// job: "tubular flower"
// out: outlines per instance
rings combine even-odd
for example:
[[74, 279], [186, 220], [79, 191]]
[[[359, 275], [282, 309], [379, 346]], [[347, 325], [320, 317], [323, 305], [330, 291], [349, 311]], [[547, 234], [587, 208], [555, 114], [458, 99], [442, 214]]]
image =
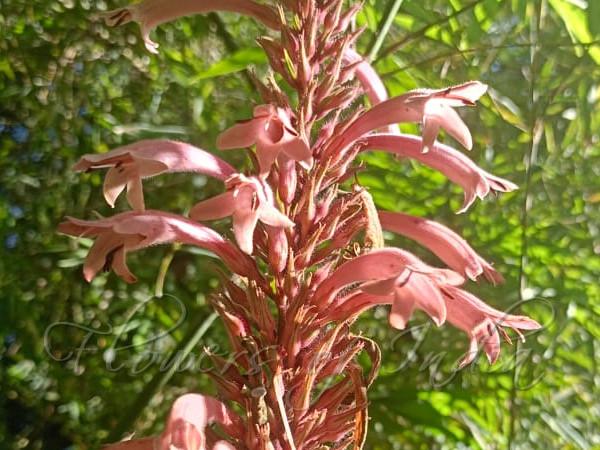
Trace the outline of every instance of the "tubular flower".
[[108, 168], [103, 187], [104, 196], [108, 204], [112, 207], [120, 194], [127, 186], [127, 196], [129, 204], [133, 209], [141, 211], [145, 209], [143, 192], [141, 180], [164, 173], [173, 172], [195, 172], [205, 174], [223, 181], [235, 173], [235, 169], [219, 158], [203, 150], [188, 144], [170, 140], [157, 139], [155, 140], [144, 140], [117, 148], [102, 154], [86, 154], [74, 165], [74, 170], [81, 171], [88, 171], [97, 169]]
[[510, 343], [510, 339], [503, 327], [512, 328], [524, 342], [524, 337], [519, 330], [533, 330], [541, 328], [540, 324], [534, 320], [524, 316], [507, 314], [491, 307], [470, 293], [452, 286], [444, 286], [442, 290], [445, 298], [448, 321], [455, 326], [468, 334], [470, 338], [469, 350], [459, 364], [461, 368], [470, 363], [474, 360], [478, 351], [478, 345], [482, 345], [490, 363], [494, 363], [498, 358], [500, 351], [500, 341], [498, 331], [502, 333], [505, 339]]
[[334, 148], [340, 151], [361, 137], [372, 131], [387, 125], [404, 122], [416, 122], [422, 124], [423, 142], [422, 151], [427, 153], [433, 145], [440, 129], [443, 128], [467, 149], [472, 149], [472, 138], [469, 130], [460, 117], [452, 108], [459, 106], [472, 105], [487, 91], [487, 85], [476, 81], [471, 81], [463, 84], [439, 90], [423, 89], [414, 90], [402, 95], [382, 102], [374, 106], [361, 115], [349, 125], [340, 138], [334, 142]]
[[416, 307], [426, 312], [438, 327], [446, 321], [447, 311], [439, 285], [450, 284], [464, 284], [464, 279], [454, 272], [449, 270], [431, 268], [431, 273], [409, 272], [408, 276], [401, 276], [361, 286], [361, 290], [369, 294], [386, 296], [393, 296], [392, 306], [389, 319], [391, 326], [400, 329], [404, 329], [413, 312]]
[[276, 15], [273, 10], [268, 7], [249, 0], [146, 0], [139, 3], [123, 8], [112, 10], [102, 15], [109, 26], [118, 26], [134, 21], [140, 25], [143, 40], [147, 50], [153, 53], [158, 53], [158, 44], [150, 39], [150, 32], [159, 25], [190, 15], [221, 11], [235, 12], [253, 17], [270, 28], [277, 28], [279, 23]]
[[205, 430], [209, 425], [217, 424], [231, 437], [236, 438], [242, 435], [243, 430], [240, 418], [226, 407], [223, 403], [211, 397], [198, 394], [187, 394], [178, 398], [173, 404], [163, 432], [158, 436], [119, 442], [106, 446], [104, 450], [209, 450], [232, 450], [236, 448], [228, 442], [221, 440], [212, 445], [208, 444]]
[[220, 134], [217, 140], [217, 146], [221, 149], [235, 149], [247, 147], [256, 144], [256, 151], [261, 175], [264, 176], [268, 174], [273, 164], [281, 153], [290, 159], [297, 161], [307, 170], [312, 166], [313, 160], [311, 151], [304, 139], [300, 137], [291, 125], [289, 115], [281, 108], [270, 105], [260, 105], [254, 108], [253, 118], [249, 120], [240, 122]]
[[406, 259], [413, 269], [390, 278], [375, 282], [363, 284], [360, 289], [367, 294], [380, 295], [384, 297], [393, 296], [392, 307], [390, 315], [390, 323], [394, 328], [404, 329], [415, 307], [424, 310], [439, 327], [446, 321], [446, 309], [439, 285], [462, 285], [465, 281], [459, 274], [451, 270], [435, 268], [428, 265], [415, 256], [406, 251], [402, 251]]
[[428, 153], [421, 153], [422, 141], [419, 137], [401, 134], [397, 135], [387, 134], [379, 135], [371, 135], [364, 139], [364, 150], [375, 149], [387, 151], [403, 157], [408, 157], [419, 161], [441, 172], [452, 181], [462, 187], [464, 191], [464, 202], [458, 213], [463, 213], [470, 207], [477, 197], [483, 199], [491, 192], [510, 192], [516, 190], [518, 186], [507, 180], [492, 175], [480, 168], [466, 156], [453, 148], [436, 142]]
[[234, 246], [213, 230], [180, 216], [160, 211], [149, 211], [142, 212], [127, 211], [105, 219], [88, 221], [67, 217], [66, 221], [61, 223], [58, 228], [61, 233], [77, 237], [95, 237], [96, 239], [86, 259], [83, 270], [85, 279], [89, 282], [102, 270], [108, 271], [112, 268], [116, 274], [129, 283], [135, 282], [136, 278], [129, 270], [126, 263], [126, 253], [150, 246], [174, 242], [199, 246], [213, 252], [220, 257], [229, 268], [238, 274], [246, 276], [256, 274], [255, 265]]
[[275, 227], [291, 228], [295, 224], [274, 206], [274, 198], [271, 188], [261, 179], [254, 177], [247, 177], [243, 175], [234, 175], [226, 183], [228, 190], [224, 193], [196, 204], [190, 211], [190, 217], [195, 220], [200, 221], [219, 219], [231, 215], [233, 219], [233, 231], [239, 246], [246, 254], [253, 254], [253, 239], [254, 231], [259, 220], [267, 225]]
[[452, 230], [437, 222], [401, 213], [379, 211], [380, 222], [383, 228], [403, 235], [418, 242], [429, 249], [434, 253], [453, 270], [464, 275], [472, 280], [476, 280], [480, 275], [484, 275], [489, 281], [495, 284], [503, 281], [502, 275], [480, 256], [475, 251], [465, 240]]
[[[414, 273], [430, 276], [437, 280], [454, 284], [461, 284], [465, 281], [456, 272], [431, 267], [407, 251], [395, 248], [385, 248], [372, 251], [366, 254], [361, 255], [341, 265], [319, 286], [314, 295], [315, 300], [321, 308], [325, 308], [340, 291], [347, 286], [358, 283], [362, 283], [360, 289], [368, 293], [385, 296], [393, 294], [396, 287], [407, 283]], [[419, 285], [420, 277], [416, 277]]]

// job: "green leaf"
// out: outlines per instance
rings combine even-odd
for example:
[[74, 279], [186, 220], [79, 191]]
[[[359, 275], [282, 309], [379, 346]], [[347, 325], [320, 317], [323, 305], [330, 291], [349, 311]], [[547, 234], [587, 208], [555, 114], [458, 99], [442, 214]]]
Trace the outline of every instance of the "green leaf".
[[190, 82], [191, 85], [201, 80], [217, 77], [234, 73], [244, 70], [253, 64], [265, 64], [267, 59], [262, 49], [256, 48], [246, 48], [238, 51], [214, 64], [207, 70], [196, 75]]
[[600, 1], [596, 0], [589, 0], [587, 8], [587, 15], [588, 25], [591, 33], [595, 36], [600, 36]]
[[[592, 36], [588, 27], [589, 15], [589, 10], [587, 20], [584, 10], [573, 4], [565, 0], [550, 0], [550, 4], [557, 12], [565, 24], [568, 31], [574, 42], [589, 44], [592, 40]], [[589, 46], [589, 55], [600, 65], [600, 46], [596, 45]], [[583, 54], [582, 48], [576, 47], [576, 53]], [[597, 3], [597, 0], [591, 0], [591, 3]]]

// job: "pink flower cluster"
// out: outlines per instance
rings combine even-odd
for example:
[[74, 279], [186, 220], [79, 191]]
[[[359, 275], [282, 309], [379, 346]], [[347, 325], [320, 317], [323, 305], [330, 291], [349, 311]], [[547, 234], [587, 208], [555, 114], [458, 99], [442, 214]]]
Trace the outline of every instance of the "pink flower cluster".
[[[103, 186], [105, 200], [112, 208], [125, 189], [131, 210], [109, 218], [88, 221], [69, 218], [58, 228], [63, 234], [96, 238], [84, 265], [84, 276], [89, 282], [102, 270], [111, 270], [128, 282], [137, 281], [126, 265], [126, 253], [153, 245], [177, 242], [200, 247], [215, 253], [237, 277], [223, 280], [223, 290], [212, 301], [224, 322], [234, 350], [242, 355], [231, 365], [212, 355], [216, 367], [223, 369], [212, 375], [222, 401], [191, 393], [176, 400], [161, 436], [112, 444], [109, 449], [319, 449], [363, 445], [367, 418], [366, 390], [375, 373], [365, 376], [354, 358], [375, 345], [364, 337], [352, 333], [349, 326], [361, 312], [378, 305], [391, 305], [389, 321], [394, 328], [405, 328], [415, 309], [423, 310], [438, 327], [447, 321], [466, 333], [471, 343], [459, 366], [471, 363], [481, 346], [492, 364], [500, 354], [500, 334], [510, 341], [505, 329], [532, 330], [540, 327], [534, 320], [494, 309], [464, 289], [465, 282], [484, 278], [496, 285], [504, 278], [458, 234], [437, 222], [397, 212], [377, 211], [369, 194], [358, 185], [350, 193], [339, 188], [355, 173], [354, 160], [362, 151], [381, 150], [415, 160], [441, 172], [465, 191], [462, 212], [491, 192], [509, 192], [517, 188], [513, 183], [489, 174], [456, 149], [436, 141], [442, 129], [468, 150], [473, 146], [472, 135], [454, 108], [473, 105], [486, 92], [487, 86], [475, 80], [443, 89], [418, 89], [390, 99], [374, 68], [353, 49], [358, 35], [347, 28], [360, 6], [344, 11], [342, 0], [283, 0], [278, 11], [250, 0], [147, 0], [103, 15], [111, 26], [138, 21], [147, 48], [154, 53], [159, 46], [148, 37], [153, 27], [186, 15], [216, 11], [232, 11], [251, 16], [282, 37], [260, 39], [273, 69], [298, 93], [294, 104], [273, 80], [258, 87], [265, 103], [254, 107], [253, 116], [226, 129], [216, 140], [218, 149], [248, 149], [255, 165], [243, 174], [213, 154], [185, 143], [159, 139], [136, 142], [101, 154], [84, 155], [74, 168], [80, 171], [108, 169]], [[145, 209], [142, 180], [168, 172], [201, 173], [224, 182], [224, 193], [195, 204], [187, 216]], [[404, 249], [383, 246], [383, 229], [402, 235], [430, 249], [447, 267], [433, 267]], [[207, 226], [206, 222], [231, 216], [232, 241]], [[420, 123], [423, 137], [399, 133], [398, 123]], [[317, 395], [315, 385], [330, 376], [341, 376], [343, 380]], [[352, 106], [365, 93], [371, 106], [365, 110]], [[237, 415], [224, 402], [236, 404]]]

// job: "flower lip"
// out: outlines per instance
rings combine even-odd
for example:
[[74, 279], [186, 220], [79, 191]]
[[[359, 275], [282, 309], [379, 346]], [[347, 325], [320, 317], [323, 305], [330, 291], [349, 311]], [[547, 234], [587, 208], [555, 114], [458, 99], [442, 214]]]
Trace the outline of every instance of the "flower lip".
[[510, 341], [507, 334], [502, 328], [507, 327], [513, 329], [523, 341], [524, 338], [520, 330], [533, 330], [541, 328], [540, 324], [534, 320], [524, 316], [509, 314], [498, 310], [488, 305], [474, 295], [457, 287], [446, 286], [442, 288], [448, 312], [448, 320], [451, 324], [467, 333], [470, 338], [469, 350], [458, 366], [462, 368], [475, 360], [479, 344], [482, 345], [490, 363], [496, 362], [500, 352], [499, 332]]
[[296, 161], [306, 169], [312, 168], [313, 159], [311, 150], [305, 141], [292, 126], [290, 114], [284, 109], [271, 104], [255, 106], [253, 113], [253, 118], [245, 121], [240, 121], [220, 134], [217, 139], [217, 145], [221, 150], [243, 148], [256, 145], [256, 152], [261, 176], [266, 178], [276, 160], [282, 166], [285, 158]]
[[254, 234], [258, 221], [270, 226], [281, 228], [292, 228], [295, 224], [275, 206], [274, 195], [266, 182], [258, 177], [249, 177], [241, 174], [237, 174], [226, 180], [227, 192], [197, 203], [191, 210], [189, 215], [193, 220], [200, 221], [220, 219], [232, 215], [234, 234], [241, 250], [247, 254], [252, 254], [254, 247]]
[[491, 192], [510, 192], [516, 190], [518, 186], [509, 181], [490, 174], [479, 167], [465, 155], [452, 147], [436, 142], [430, 147], [430, 151], [423, 153], [421, 150], [423, 146], [423, 139], [417, 136], [402, 134], [374, 134], [361, 139], [362, 151], [369, 150], [381, 150], [393, 153], [399, 156], [415, 159], [439, 171], [453, 182], [461, 186], [464, 192], [464, 201], [462, 206], [456, 213], [463, 213], [472, 205], [476, 198], [484, 199]]
[[99, 272], [112, 269], [127, 282], [132, 283], [137, 280], [126, 265], [126, 253], [150, 246], [173, 242], [195, 245], [215, 253], [233, 271], [242, 275], [256, 274], [256, 269], [252, 262], [234, 246], [213, 230], [176, 214], [150, 210], [145, 212], [131, 211], [121, 213], [111, 217], [97, 220], [82, 220], [69, 217], [58, 226], [58, 232], [76, 237], [94, 237], [95, 241], [84, 263], [84, 277], [89, 283]]
[[72, 168], [77, 171], [87, 171], [107, 168], [103, 189], [105, 199], [110, 206], [114, 207], [116, 199], [127, 188], [127, 199], [134, 210], [145, 210], [142, 186], [142, 179], [148, 178], [168, 172], [192, 172], [204, 174], [223, 181], [235, 173], [235, 169], [226, 162], [210, 153], [186, 143], [165, 139], [147, 139], [113, 149], [105, 153], [83, 155]]
[[472, 81], [443, 89], [415, 89], [400, 96], [389, 99], [377, 104], [353, 120], [341, 135], [333, 140], [328, 151], [333, 152], [341, 152], [361, 138], [376, 130], [386, 126], [403, 122], [421, 122], [423, 135], [422, 148], [423, 153], [427, 153], [434, 144], [441, 128], [445, 130], [466, 148], [470, 150], [472, 146], [472, 137], [468, 128], [453, 107], [471, 105], [487, 91], [487, 85], [477, 81]]

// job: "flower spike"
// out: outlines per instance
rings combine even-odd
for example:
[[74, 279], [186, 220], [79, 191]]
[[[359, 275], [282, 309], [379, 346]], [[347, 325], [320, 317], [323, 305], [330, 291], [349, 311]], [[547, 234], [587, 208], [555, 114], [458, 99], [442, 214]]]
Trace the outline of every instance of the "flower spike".
[[164, 173], [181, 172], [195, 172], [205, 174], [224, 181], [235, 173], [235, 169], [219, 158], [201, 149], [185, 143], [169, 140], [158, 139], [154, 140], [144, 140], [117, 148], [103, 154], [86, 154], [72, 167], [77, 171], [86, 171], [108, 168], [104, 184], [104, 195], [108, 204], [113, 207], [118, 196], [127, 187], [127, 200], [134, 210], [143, 211], [145, 208], [141, 180]]

